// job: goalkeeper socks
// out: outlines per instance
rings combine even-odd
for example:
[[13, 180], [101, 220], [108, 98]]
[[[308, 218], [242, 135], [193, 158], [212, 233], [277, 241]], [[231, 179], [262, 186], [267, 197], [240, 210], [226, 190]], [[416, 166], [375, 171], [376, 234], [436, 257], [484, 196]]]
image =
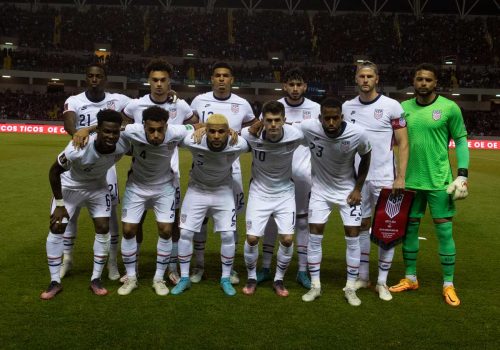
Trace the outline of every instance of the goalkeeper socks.
[[443, 280], [446, 282], [451, 282], [453, 281], [455, 266], [455, 259], [456, 253], [455, 244], [452, 235], [452, 221], [443, 223], [435, 224], [436, 231], [439, 243], [439, 254], [443, 272]]
[[420, 222], [418, 221], [410, 221], [408, 225], [405, 237], [403, 239], [403, 256], [406, 269], [405, 270], [406, 275], [416, 275], [417, 256], [419, 249], [418, 233]]

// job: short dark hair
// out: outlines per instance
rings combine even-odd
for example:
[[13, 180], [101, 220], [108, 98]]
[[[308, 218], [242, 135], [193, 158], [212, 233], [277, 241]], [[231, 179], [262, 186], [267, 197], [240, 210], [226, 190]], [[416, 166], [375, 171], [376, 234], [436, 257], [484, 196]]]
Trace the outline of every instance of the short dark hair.
[[145, 70], [147, 75], [149, 76], [149, 74], [153, 71], [163, 71], [167, 72], [169, 76], [171, 76], [173, 72], [173, 66], [165, 60], [163, 59], [155, 58], [150, 61], [146, 66]]
[[102, 109], [104, 110], [100, 110], [97, 114], [97, 123], [98, 127], [102, 125], [103, 122], [107, 122], [116, 123], [120, 125], [122, 124], [122, 117], [121, 113], [115, 110], [109, 109]]
[[285, 108], [283, 104], [281, 102], [272, 100], [274, 101], [269, 101], [263, 104], [262, 111], [261, 113], [264, 118], [265, 114], [270, 113], [274, 115], [278, 115], [278, 114], [284, 117], [285, 115]]
[[414, 77], [419, 70], [425, 70], [433, 72], [434, 75], [436, 79], [438, 78], [439, 74], [438, 68], [433, 64], [429, 63], [421, 63], [415, 67], [413, 74]]
[[214, 63], [212, 67], [212, 74], [213, 74], [215, 70], [219, 68], [223, 68], [227, 69], [231, 72], [231, 76], [233, 74], [233, 70], [232, 66], [227, 63], [227, 62], [220, 61], [215, 63]]
[[342, 103], [337, 99], [332, 97], [328, 97], [321, 101], [320, 106], [321, 110], [324, 108], [337, 108], [341, 110], [342, 110]]
[[306, 80], [304, 71], [298, 67], [294, 67], [286, 71], [284, 75], [284, 79], [283, 82], [285, 83], [292, 80], [304, 81], [305, 82]]
[[151, 106], [144, 110], [142, 114], [143, 119], [143, 123], [147, 121], [147, 120], [158, 121], [163, 121], [167, 122], [169, 118], [169, 112], [166, 110], [158, 106]]
[[96, 67], [102, 70], [105, 77], [107, 77], [107, 72], [105, 67], [102, 63], [98, 62], [94, 62], [88, 65], [87, 66], [85, 70], [85, 74], [87, 74], [90, 69], [91, 68]]

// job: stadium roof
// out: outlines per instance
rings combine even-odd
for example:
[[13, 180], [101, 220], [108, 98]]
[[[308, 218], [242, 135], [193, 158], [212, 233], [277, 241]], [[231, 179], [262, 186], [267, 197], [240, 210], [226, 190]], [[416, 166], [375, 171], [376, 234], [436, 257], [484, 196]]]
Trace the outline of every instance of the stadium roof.
[[449, 14], [472, 15], [487, 15], [500, 16], [500, 0], [10, 0], [11, 3], [65, 4], [78, 5], [115, 5], [130, 6], [141, 5], [158, 5], [178, 7], [199, 7], [230, 8], [278, 9], [287, 10], [291, 12], [307, 10], [346, 11], [365, 11], [375, 14], [379, 12], [402, 12], [415, 13], [418, 8], [422, 9], [421, 13]]

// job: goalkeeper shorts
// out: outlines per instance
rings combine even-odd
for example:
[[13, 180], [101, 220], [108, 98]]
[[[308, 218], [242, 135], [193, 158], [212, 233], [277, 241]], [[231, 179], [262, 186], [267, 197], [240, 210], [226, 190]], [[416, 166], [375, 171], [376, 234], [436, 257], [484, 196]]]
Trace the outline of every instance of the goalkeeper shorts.
[[430, 212], [433, 219], [453, 217], [456, 213], [455, 204], [452, 198], [452, 195], [447, 194], [445, 190], [415, 190], [416, 194], [411, 207], [409, 215], [410, 218], [422, 218], [425, 214], [427, 203], [429, 203]]

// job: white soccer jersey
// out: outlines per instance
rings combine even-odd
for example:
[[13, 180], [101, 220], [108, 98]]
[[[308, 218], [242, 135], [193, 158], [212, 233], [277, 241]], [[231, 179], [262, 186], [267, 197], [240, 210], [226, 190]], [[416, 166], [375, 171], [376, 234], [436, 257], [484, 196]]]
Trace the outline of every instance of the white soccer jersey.
[[253, 153], [252, 172], [249, 193], [259, 196], [272, 197], [280, 197], [294, 191], [294, 185], [292, 179], [292, 160], [294, 156], [294, 152], [301, 143], [303, 139], [303, 133], [298, 129], [289, 125], [283, 125], [283, 136], [279, 141], [275, 142], [268, 141], [264, 137], [264, 131], [258, 139], [248, 132], [248, 128], [244, 128], [241, 133], [242, 137], [248, 141]]
[[171, 165], [171, 159], [179, 142], [181, 142], [187, 135], [191, 135], [194, 129], [191, 125], [168, 125], [163, 143], [157, 146], [148, 143], [143, 124], [128, 124], [121, 135], [131, 143], [132, 154], [134, 158], [129, 175], [129, 182], [143, 187], [161, 185], [165, 184], [173, 180], [174, 174]]
[[[134, 120], [134, 123], [142, 124], [143, 121], [142, 116], [144, 110], [152, 106], [158, 106], [169, 112], [168, 125], [182, 125], [185, 121], [190, 119], [193, 115], [193, 111], [184, 99], [179, 99], [174, 103], [158, 103], [153, 101], [150, 94], [147, 94], [140, 98], [132, 100], [128, 103], [123, 112], [128, 117]], [[171, 166], [177, 177], [180, 177], [179, 166], [179, 160], [178, 151], [177, 148], [171, 158]]]
[[206, 136], [205, 135], [199, 145], [188, 135], [179, 146], [188, 148], [191, 152], [193, 157], [193, 162], [190, 177], [189, 186], [193, 185], [203, 189], [212, 189], [221, 186], [233, 187], [233, 182], [231, 173], [232, 163], [238, 158], [240, 154], [249, 151], [249, 146], [246, 140], [242, 138], [238, 138], [238, 143], [232, 147], [229, 142], [225, 149], [219, 152], [212, 151], [208, 148]]
[[86, 91], [74, 96], [71, 96], [65, 101], [63, 114], [70, 111], [75, 112], [77, 118], [75, 128], [79, 129], [97, 124], [97, 114], [100, 110], [107, 109], [111, 109], [120, 112], [124, 109], [131, 99], [124, 95], [116, 93], [111, 93], [105, 92], [105, 96], [103, 100], [95, 102], [88, 99]]
[[[278, 100], [280, 102], [285, 106], [286, 123], [295, 123], [310, 119], [317, 119], [320, 114], [320, 105], [312, 100], [305, 98], [301, 104], [295, 105], [288, 104], [285, 97]], [[292, 172], [294, 176], [310, 176], [311, 168], [310, 161], [311, 161], [309, 149], [301, 145], [295, 150], [292, 166]]]
[[72, 144], [72, 140], [68, 145], [64, 151], [60, 153], [57, 159], [59, 164], [66, 170], [61, 176], [61, 180], [62, 186], [71, 189], [82, 189], [86, 190], [107, 187], [106, 176], [108, 169], [112, 167], [129, 149], [131, 144], [121, 136], [116, 146], [115, 151], [109, 154], [100, 154], [95, 147], [96, 135], [92, 135], [89, 139], [88, 144], [82, 149], [77, 150]]
[[331, 138], [326, 135], [320, 121], [316, 119], [311, 119], [298, 124], [303, 132], [306, 141], [309, 146], [311, 154], [312, 176], [312, 195], [318, 195], [334, 203], [341, 204], [345, 204], [346, 199], [354, 187], [355, 183], [354, 158], [356, 154], [364, 155], [371, 151], [370, 143], [362, 129], [350, 123], [342, 123], [342, 132], [337, 138]]
[[193, 115], [193, 112], [185, 100], [179, 99], [174, 103], [159, 103], [152, 101], [150, 93], [140, 98], [132, 100], [128, 103], [123, 112], [128, 117], [134, 120], [134, 123], [142, 124], [142, 114], [145, 109], [153, 106], [157, 106], [162, 108], [169, 112], [168, 124], [182, 125], [185, 121], [190, 119]]
[[[393, 130], [402, 127], [406, 127], [406, 123], [404, 119], [404, 112], [399, 102], [380, 94], [375, 100], [365, 103], [360, 100], [359, 96], [351, 100], [345, 102], [342, 107], [342, 112], [344, 116], [344, 120], [355, 124], [361, 127], [365, 132], [371, 143], [373, 150], [369, 171], [367, 176], [367, 180], [389, 180], [393, 181], [395, 177], [395, 162], [393, 150]], [[356, 169], [359, 165], [359, 155], [356, 159]]]

